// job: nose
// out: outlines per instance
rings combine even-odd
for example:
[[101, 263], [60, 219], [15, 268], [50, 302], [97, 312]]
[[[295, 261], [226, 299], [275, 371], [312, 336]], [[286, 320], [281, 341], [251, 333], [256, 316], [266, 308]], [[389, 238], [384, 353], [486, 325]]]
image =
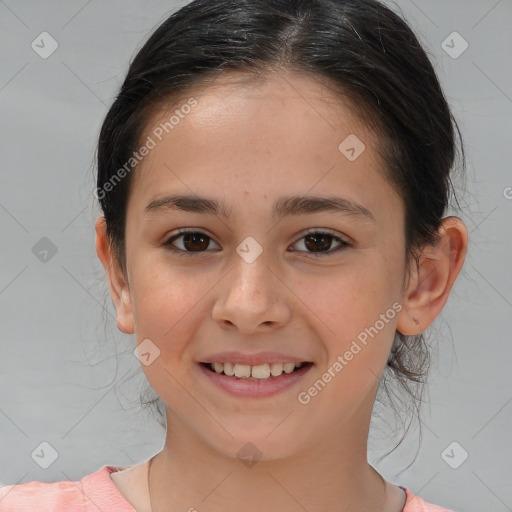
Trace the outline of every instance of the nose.
[[221, 282], [212, 312], [212, 318], [224, 328], [237, 329], [240, 333], [247, 334], [265, 332], [284, 326], [291, 316], [291, 291], [282, 281], [276, 270], [270, 268], [263, 252], [254, 262], [248, 263], [236, 255], [234, 259], [233, 267]]

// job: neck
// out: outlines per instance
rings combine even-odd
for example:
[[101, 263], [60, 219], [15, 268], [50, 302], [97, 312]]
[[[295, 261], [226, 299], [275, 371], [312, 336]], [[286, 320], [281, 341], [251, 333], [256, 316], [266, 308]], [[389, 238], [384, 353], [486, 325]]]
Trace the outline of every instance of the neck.
[[[212, 512], [238, 510], [242, 507], [248, 512], [261, 510], [263, 505], [268, 512], [287, 510], [308, 510], [308, 512], [362, 510], [369, 512], [381, 512], [384, 508], [386, 498], [385, 481], [366, 461], [366, 446], [368, 431], [363, 428], [358, 432], [326, 432], [317, 440], [302, 450], [284, 458], [269, 460], [263, 456], [252, 464], [220, 453], [202, 440], [168, 410], [166, 442], [161, 452], [153, 458], [149, 478], [151, 512], [162, 512], [169, 509], [169, 503], [177, 510], [199, 510], [206, 508]], [[344, 443], [342, 439], [350, 439], [350, 443]]]

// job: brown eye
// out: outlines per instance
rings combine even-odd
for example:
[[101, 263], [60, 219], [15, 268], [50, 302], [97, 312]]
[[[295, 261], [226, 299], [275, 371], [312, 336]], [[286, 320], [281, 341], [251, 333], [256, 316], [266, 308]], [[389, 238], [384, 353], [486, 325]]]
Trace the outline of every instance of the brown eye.
[[317, 250], [321, 252], [329, 250], [332, 244], [333, 238], [332, 236], [323, 234], [319, 234], [317, 235], [307, 235], [305, 238], [305, 245], [307, 249], [313, 251]]
[[183, 244], [186, 250], [191, 251], [203, 251], [207, 249], [209, 244], [209, 237], [206, 236], [200, 233], [187, 233], [183, 235]]
[[[334, 235], [326, 232], [319, 231], [315, 231], [309, 233], [298, 241], [295, 245], [303, 246], [305, 248], [305, 252], [316, 255], [329, 254], [333, 253], [342, 249], [351, 244]], [[302, 249], [294, 249], [302, 252]], [[334, 242], [334, 249], [332, 248]]]
[[171, 237], [165, 244], [171, 251], [182, 254], [191, 253], [201, 253], [207, 250], [211, 242], [215, 243], [209, 236], [202, 232], [198, 231], [183, 231]]

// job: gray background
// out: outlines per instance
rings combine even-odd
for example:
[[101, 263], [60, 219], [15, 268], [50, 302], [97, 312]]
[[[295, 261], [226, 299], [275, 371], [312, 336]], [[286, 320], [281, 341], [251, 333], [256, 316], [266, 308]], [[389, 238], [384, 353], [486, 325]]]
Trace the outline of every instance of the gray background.
[[[165, 432], [138, 403], [140, 391], [147, 386], [129, 336], [117, 332], [103, 270], [95, 254], [93, 222], [99, 212], [93, 198], [95, 142], [102, 119], [127, 70], [128, 63], [150, 31], [173, 10], [187, 2], [157, 1], [28, 1], [0, 0], [1, 59], [0, 82], [1, 126], [0, 249], [0, 312], [1, 338], [0, 377], [0, 483], [5, 484], [33, 481], [76, 480], [104, 465], [130, 465], [148, 458], [162, 447]], [[512, 2], [508, 0], [407, 1], [399, 2], [400, 9], [428, 49], [464, 135], [468, 160], [468, 175], [463, 214], [471, 239], [465, 268], [433, 332], [432, 342], [437, 369], [432, 372], [421, 445], [414, 463], [410, 465], [418, 448], [418, 430], [410, 431], [404, 443], [382, 462], [372, 462], [384, 476], [428, 500], [459, 511], [512, 510], [511, 461], [512, 456], [511, 287], [510, 257], [512, 246], [510, 224], [512, 204], [511, 148], [512, 72]], [[49, 33], [60, 45], [51, 56], [43, 60], [30, 46], [43, 30]], [[455, 30], [470, 44], [459, 58], [449, 57], [440, 44]], [[30, 456], [44, 440], [55, 449], [59, 457], [45, 470]], [[370, 461], [394, 445], [383, 433], [385, 426], [376, 426]], [[448, 453], [453, 466], [467, 450], [469, 457], [456, 470], [449, 466], [441, 454], [454, 440], [458, 445]], [[58, 252], [40, 253], [43, 236], [51, 240]]]

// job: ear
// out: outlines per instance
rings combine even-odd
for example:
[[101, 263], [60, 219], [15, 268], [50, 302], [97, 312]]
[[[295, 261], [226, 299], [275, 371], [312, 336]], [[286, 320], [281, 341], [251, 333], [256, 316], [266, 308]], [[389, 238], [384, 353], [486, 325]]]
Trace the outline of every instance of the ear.
[[402, 298], [402, 309], [398, 315], [396, 330], [405, 335], [416, 335], [422, 333], [431, 325], [446, 303], [453, 285], [462, 267], [466, 254], [468, 242], [468, 235], [467, 230], [462, 220], [456, 217], [448, 217], [443, 219], [438, 231], [439, 239], [436, 244], [425, 247], [419, 256], [418, 264], [412, 263], [408, 284]]
[[95, 221], [96, 239], [96, 252], [106, 272], [109, 283], [110, 293], [116, 312], [117, 327], [122, 333], [131, 334], [134, 332], [134, 324], [132, 303], [131, 296], [127, 280], [115, 255], [106, 231], [106, 222], [104, 217], [100, 217]]

